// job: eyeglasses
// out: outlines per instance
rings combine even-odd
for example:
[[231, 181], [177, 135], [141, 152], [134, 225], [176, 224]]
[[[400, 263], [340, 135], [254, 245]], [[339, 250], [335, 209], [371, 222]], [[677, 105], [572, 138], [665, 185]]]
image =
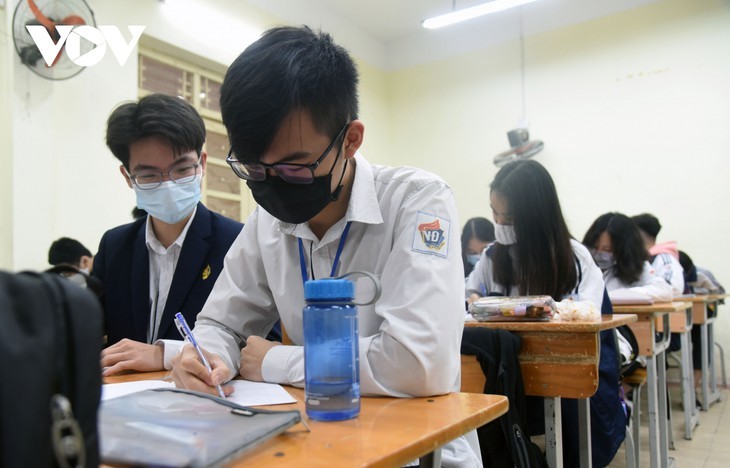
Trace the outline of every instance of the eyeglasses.
[[197, 170], [200, 164], [194, 163], [175, 166], [167, 171], [144, 171], [134, 174], [127, 173], [135, 186], [142, 190], [150, 190], [159, 187], [162, 183], [166, 174], [175, 184], [184, 184], [192, 182], [196, 180], [200, 174]]
[[335, 144], [340, 138], [350, 123], [345, 124], [321, 155], [314, 163], [308, 164], [282, 163], [269, 164], [261, 163], [242, 163], [235, 156], [233, 149], [230, 150], [226, 160], [235, 174], [241, 179], [249, 181], [264, 181], [267, 177], [267, 169], [273, 169], [276, 173], [283, 181], [295, 184], [311, 184], [314, 180], [314, 173], [317, 168], [322, 162], [332, 149]]

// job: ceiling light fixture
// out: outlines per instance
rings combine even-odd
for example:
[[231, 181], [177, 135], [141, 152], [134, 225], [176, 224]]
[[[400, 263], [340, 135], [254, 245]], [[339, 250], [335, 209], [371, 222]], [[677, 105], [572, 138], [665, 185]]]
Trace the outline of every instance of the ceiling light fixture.
[[482, 4], [449, 13], [424, 20], [422, 26], [428, 29], [435, 29], [489, 14], [524, 5], [537, 0], [492, 0], [492, 1]]

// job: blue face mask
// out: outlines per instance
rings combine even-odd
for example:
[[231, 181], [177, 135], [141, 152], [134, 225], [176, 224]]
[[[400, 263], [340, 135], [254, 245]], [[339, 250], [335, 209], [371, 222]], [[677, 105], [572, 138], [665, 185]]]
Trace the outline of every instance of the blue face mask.
[[471, 265], [474, 266], [476, 265], [478, 261], [481, 256], [481, 254], [467, 254], [466, 257], [467, 262]]
[[191, 182], [184, 184], [177, 184], [171, 181], [163, 182], [159, 187], [149, 190], [141, 190], [134, 184], [134, 189], [136, 194], [138, 207], [145, 210], [152, 216], [167, 224], [175, 224], [181, 221], [186, 217], [191, 214], [201, 197], [201, 186], [200, 179], [197, 178]]
[[607, 270], [615, 265], [615, 260], [613, 255], [611, 252], [601, 251], [591, 251], [592, 255], [598, 267], [603, 271]]

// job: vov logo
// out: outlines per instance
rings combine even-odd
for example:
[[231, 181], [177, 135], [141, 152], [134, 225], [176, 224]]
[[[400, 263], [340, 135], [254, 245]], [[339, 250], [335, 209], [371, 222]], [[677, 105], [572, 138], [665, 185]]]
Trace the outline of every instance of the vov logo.
[[[107, 51], [107, 45], [111, 49], [120, 66], [124, 66], [138, 42], [145, 27], [137, 25], [127, 26], [132, 37], [130, 41], [126, 41], [117, 27], [108, 25], [100, 25], [98, 28], [86, 25], [75, 26], [71, 25], [56, 25], [55, 27], [58, 37], [57, 42], [52, 38], [45, 26], [39, 25], [25, 25], [28, 31], [47, 65], [52, 67], [65, 45], [65, 53], [71, 61], [80, 66], [89, 67], [98, 63], [105, 55]], [[95, 46], [89, 50], [88, 44], [82, 45], [82, 38]]]

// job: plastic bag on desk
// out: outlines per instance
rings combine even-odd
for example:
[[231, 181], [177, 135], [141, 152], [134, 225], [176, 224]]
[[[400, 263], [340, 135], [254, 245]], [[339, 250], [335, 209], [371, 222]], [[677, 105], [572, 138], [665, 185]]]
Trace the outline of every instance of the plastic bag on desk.
[[477, 321], [549, 321], [556, 311], [556, 306], [554, 300], [549, 296], [521, 296], [519, 297], [485, 297], [477, 299], [469, 305], [469, 311]]

